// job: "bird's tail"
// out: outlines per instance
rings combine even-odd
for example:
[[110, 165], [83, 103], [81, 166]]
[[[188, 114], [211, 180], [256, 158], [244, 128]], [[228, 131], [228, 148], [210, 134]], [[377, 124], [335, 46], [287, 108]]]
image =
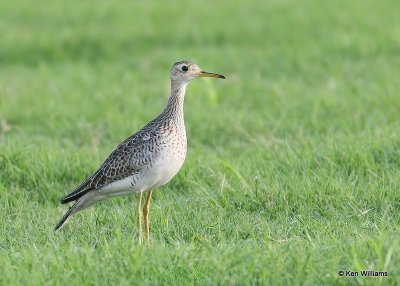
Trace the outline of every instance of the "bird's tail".
[[68, 210], [59, 222], [54, 229], [54, 231], [56, 231], [62, 227], [66, 222], [69, 217], [72, 213], [74, 209], [74, 208], [77, 204], [77, 200]]

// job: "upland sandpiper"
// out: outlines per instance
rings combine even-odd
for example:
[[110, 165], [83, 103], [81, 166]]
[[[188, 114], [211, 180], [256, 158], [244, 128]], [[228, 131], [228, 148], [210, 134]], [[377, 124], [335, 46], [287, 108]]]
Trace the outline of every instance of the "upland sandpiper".
[[71, 216], [95, 203], [111, 197], [137, 193], [137, 204], [136, 211], [139, 242], [142, 242], [142, 213], [141, 208], [142, 194], [147, 193], [143, 211], [145, 232], [147, 240], [149, 236], [149, 208], [152, 192], [156, 188], [169, 182], [177, 173], [183, 164], [186, 156], [187, 146], [183, 107], [186, 87], [189, 81], [198, 77], [205, 77], [226, 78], [221, 75], [203, 71], [195, 63], [188, 61], [180, 61], [173, 65], [171, 71], [171, 94], [166, 107], [161, 114], [136, 133], [125, 140], [115, 149], [94, 174], [93, 174], [71, 193], [60, 200], [62, 204], [75, 201], [57, 225], [54, 230], [58, 230], [67, 220]]

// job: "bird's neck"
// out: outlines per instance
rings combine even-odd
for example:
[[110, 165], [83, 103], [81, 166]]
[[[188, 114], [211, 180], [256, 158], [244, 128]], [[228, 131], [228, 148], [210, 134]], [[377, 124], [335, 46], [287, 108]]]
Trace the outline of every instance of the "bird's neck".
[[175, 118], [184, 120], [183, 119], [183, 110], [184, 100], [187, 83], [184, 83], [172, 81], [171, 84], [171, 94], [169, 98], [168, 103], [164, 111], [164, 113]]

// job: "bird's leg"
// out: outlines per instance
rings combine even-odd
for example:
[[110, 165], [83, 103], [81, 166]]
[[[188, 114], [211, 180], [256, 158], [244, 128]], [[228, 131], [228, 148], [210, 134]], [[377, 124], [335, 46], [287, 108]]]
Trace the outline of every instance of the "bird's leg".
[[144, 208], [143, 207], [144, 218], [145, 232], [147, 240], [149, 240], [149, 208], [152, 194], [152, 190], [150, 190], [147, 195], [147, 196]]
[[143, 240], [142, 235], [142, 227], [141, 223], [142, 217], [141, 206], [142, 192], [139, 192], [137, 195], [137, 207], [136, 211], [137, 217], [137, 224], [138, 234], [139, 244], [141, 244]]

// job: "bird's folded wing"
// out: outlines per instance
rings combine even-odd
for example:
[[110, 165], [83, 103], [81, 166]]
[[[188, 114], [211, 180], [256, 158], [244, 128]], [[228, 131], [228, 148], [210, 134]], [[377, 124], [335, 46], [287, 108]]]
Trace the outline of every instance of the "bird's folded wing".
[[[136, 138], [129, 138], [120, 144], [103, 163], [98, 170], [80, 185], [76, 190], [69, 194], [61, 200], [61, 203], [67, 203], [75, 200], [92, 190], [98, 189], [111, 183], [135, 174], [153, 161], [156, 154], [154, 151], [154, 147], [151, 141], [152, 136], [148, 134], [143, 134], [140, 139]], [[144, 138], [150, 138], [147, 140], [141, 140]]]

